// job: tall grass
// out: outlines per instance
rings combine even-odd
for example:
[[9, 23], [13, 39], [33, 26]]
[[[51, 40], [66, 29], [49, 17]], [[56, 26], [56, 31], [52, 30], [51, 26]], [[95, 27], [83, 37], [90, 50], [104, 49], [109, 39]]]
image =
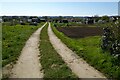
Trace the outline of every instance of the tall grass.
[[33, 32], [43, 25], [43, 23], [42, 23], [37, 26], [32, 26], [26, 25], [22, 26], [24, 25], [9, 26], [2, 26], [2, 65], [3, 67], [11, 62], [15, 62], [18, 58], [20, 54], [23, 47], [24, 47], [25, 43]]

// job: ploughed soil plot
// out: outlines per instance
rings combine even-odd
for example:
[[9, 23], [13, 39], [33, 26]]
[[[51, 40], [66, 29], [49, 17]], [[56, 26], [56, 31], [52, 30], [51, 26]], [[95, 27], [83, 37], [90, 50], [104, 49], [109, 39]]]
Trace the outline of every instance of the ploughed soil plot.
[[98, 27], [57, 27], [57, 30], [61, 32], [62, 32], [69, 37], [74, 38], [83, 38], [89, 36], [93, 36], [102, 35], [103, 31], [102, 28]]

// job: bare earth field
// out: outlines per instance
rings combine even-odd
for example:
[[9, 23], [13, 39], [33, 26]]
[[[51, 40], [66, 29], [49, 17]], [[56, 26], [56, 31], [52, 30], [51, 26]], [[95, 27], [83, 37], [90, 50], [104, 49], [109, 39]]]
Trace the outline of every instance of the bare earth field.
[[69, 37], [74, 38], [83, 38], [89, 36], [93, 36], [102, 35], [103, 31], [102, 28], [96, 27], [57, 27], [57, 30], [61, 32], [62, 32]]

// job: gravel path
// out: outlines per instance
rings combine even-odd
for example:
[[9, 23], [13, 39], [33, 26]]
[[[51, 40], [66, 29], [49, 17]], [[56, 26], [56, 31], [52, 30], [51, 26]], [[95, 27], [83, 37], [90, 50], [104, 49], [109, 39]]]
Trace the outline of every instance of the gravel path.
[[59, 40], [53, 32], [50, 26], [50, 22], [49, 24], [48, 31], [49, 38], [51, 43], [55, 49], [65, 62], [67, 63], [68, 67], [70, 67], [73, 73], [74, 73], [80, 78], [105, 78], [105, 76], [101, 73], [92, 67], [88, 64], [81, 58], [78, 56], [64, 44], [62, 43], [60, 39]]
[[41, 27], [34, 33], [33, 33], [26, 43], [17, 62], [14, 66], [12, 70], [12, 74], [11, 74], [10, 78], [43, 78], [43, 71], [40, 71], [42, 67], [41, 66], [40, 62], [39, 61], [39, 56], [38, 58], [39, 54], [39, 50], [38, 46], [39, 46], [40, 33], [42, 29], [47, 23], [46, 23]]

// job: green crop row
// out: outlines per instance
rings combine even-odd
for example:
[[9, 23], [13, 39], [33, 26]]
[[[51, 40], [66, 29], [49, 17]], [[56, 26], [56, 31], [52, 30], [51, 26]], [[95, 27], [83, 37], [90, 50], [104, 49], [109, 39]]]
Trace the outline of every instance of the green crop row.
[[54, 26], [54, 24], [52, 24], [52, 29], [58, 38], [60, 38], [63, 43], [64, 43], [71, 49], [79, 56], [83, 58], [85, 60], [92, 66], [95, 67], [95, 68], [103, 73], [104, 73], [105, 76], [109, 78], [120, 78], [120, 67], [117, 62], [118, 62], [118, 59], [117, 59], [113, 57], [107, 52], [102, 51], [101, 46], [100, 48], [101, 40], [101, 36], [95, 36], [89, 37], [78, 39], [73, 39], [66, 36], [61, 32], [58, 31]]
[[2, 26], [2, 65], [3, 67], [11, 62], [15, 62], [18, 58], [24, 45], [25, 45], [25, 43], [33, 32], [43, 25], [43, 23], [41, 23], [37, 26], [30, 26], [26, 25], [22, 26], [24, 25], [9, 26]]

